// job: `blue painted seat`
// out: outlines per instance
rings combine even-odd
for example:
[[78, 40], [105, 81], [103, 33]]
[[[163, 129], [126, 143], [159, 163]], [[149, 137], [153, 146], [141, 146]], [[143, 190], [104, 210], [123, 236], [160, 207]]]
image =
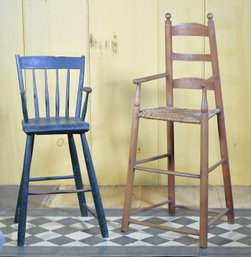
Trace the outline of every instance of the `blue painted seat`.
[[35, 119], [37, 118], [29, 119], [29, 122], [23, 122], [23, 129], [25, 133], [44, 134], [63, 134], [68, 132], [69, 131], [74, 134], [77, 133], [84, 133], [88, 131], [89, 129], [89, 125], [86, 121], [85, 123], [81, 118], [69, 118], [62, 117], [58, 118], [51, 118], [49, 119], [45, 118]]
[[[17, 54], [16, 59], [18, 76], [22, 105], [23, 119], [22, 126], [27, 138], [24, 158], [23, 169], [18, 198], [15, 216], [15, 222], [18, 223], [18, 246], [23, 246], [25, 242], [28, 196], [35, 195], [77, 193], [81, 214], [82, 216], [86, 216], [88, 212], [97, 217], [101, 232], [102, 237], [108, 237], [108, 230], [101, 198], [93, 164], [91, 155], [85, 133], [89, 131], [89, 125], [85, 120], [88, 102], [88, 97], [92, 90], [87, 87], [83, 87], [85, 60], [84, 56], [78, 57], [29, 56], [21, 57]], [[35, 135], [52, 135], [55, 134], [66, 134], [68, 139], [69, 149], [73, 170], [73, 175], [61, 176], [37, 177], [34, 178], [30, 177], [30, 169]], [[75, 179], [76, 190], [59, 190], [47, 192], [33, 192], [29, 191], [29, 183], [34, 182], [60, 179]], [[79, 134], [81, 139], [90, 186], [86, 187], [83, 183], [73, 134]], [[96, 212], [87, 206], [85, 196], [85, 192], [92, 192]], [[30, 100], [28, 91], [33, 97], [34, 115], [30, 114], [27, 107]], [[72, 104], [71, 98], [75, 98], [76, 103], [74, 108], [70, 108]], [[65, 99], [65, 104], [63, 110], [61, 100], [63, 94]], [[85, 92], [85, 100], [82, 105], [83, 92]], [[51, 109], [51, 104], [55, 104], [55, 111]], [[74, 83], [76, 86], [74, 95]], [[44, 110], [43, 115], [41, 110]]]

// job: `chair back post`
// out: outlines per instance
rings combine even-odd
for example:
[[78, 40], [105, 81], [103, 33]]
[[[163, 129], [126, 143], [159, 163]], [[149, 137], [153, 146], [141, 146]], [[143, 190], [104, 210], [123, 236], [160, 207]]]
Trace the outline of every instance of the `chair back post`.
[[84, 122], [86, 116], [88, 104], [89, 95], [92, 91], [93, 90], [89, 87], [85, 87], [81, 90], [83, 91], [87, 94], [86, 95], [82, 110], [82, 113], [81, 118]]
[[84, 79], [84, 73], [85, 61], [85, 57], [83, 56], [81, 56], [82, 62], [82, 64], [80, 68], [79, 82], [78, 87], [77, 101], [76, 105], [76, 109], [75, 116], [76, 118], [80, 118], [81, 109], [82, 103], [83, 87]]
[[215, 27], [213, 19], [213, 15], [212, 13], [208, 13], [207, 17], [208, 19], [208, 24], [209, 44], [210, 48], [212, 63], [211, 61], [213, 75], [215, 75], [217, 76], [217, 80], [216, 78], [214, 84], [214, 88], [216, 107], [219, 108], [223, 113], [223, 104], [221, 88], [221, 81], [220, 77], [219, 68], [218, 56], [216, 38], [215, 31]]
[[27, 103], [25, 90], [22, 71], [20, 60], [20, 55], [16, 55], [16, 61], [17, 69], [19, 84], [21, 98], [22, 106], [22, 110], [25, 123], [26, 121], [27, 123], [29, 118], [28, 116], [27, 107]]
[[166, 71], [168, 75], [168, 76], [166, 79], [166, 102], [168, 106], [173, 106], [173, 72], [172, 53], [172, 28], [171, 15], [172, 14], [168, 13], [164, 16], [166, 17], [165, 26], [165, 40], [166, 52], [165, 50], [166, 58]]

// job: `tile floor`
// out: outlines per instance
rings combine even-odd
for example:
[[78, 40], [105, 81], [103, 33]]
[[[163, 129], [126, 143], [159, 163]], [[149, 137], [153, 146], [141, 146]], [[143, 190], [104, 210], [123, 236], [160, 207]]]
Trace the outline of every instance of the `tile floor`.
[[[27, 246], [21, 249], [16, 246], [16, 224], [13, 224], [13, 210], [15, 206], [18, 191], [16, 187], [0, 186], [0, 195], [5, 197], [0, 197], [0, 228], [6, 236], [6, 242], [3, 253], [0, 250], [0, 256], [83, 256], [83, 250], [86, 256], [236, 256], [251, 256], [251, 187], [233, 187], [234, 200], [236, 211], [236, 221], [235, 225], [229, 225], [225, 222], [225, 218], [209, 231], [209, 248], [202, 250], [198, 248], [198, 240], [192, 236], [181, 235], [176, 233], [156, 230], [132, 224], [129, 233], [125, 234], [120, 233], [121, 215], [121, 210], [123, 206], [124, 186], [108, 187], [101, 187], [101, 193], [106, 213], [110, 235], [109, 240], [102, 240], [96, 221], [91, 217], [79, 217], [78, 203], [76, 195], [56, 195], [44, 197], [30, 197], [30, 201], [27, 228]], [[166, 195], [166, 187], [137, 186], [134, 191], [134, 202], [133, 207], [141, 207], [164, 200]], [[198, 217], [192, 214], [182, 212], [174, 217], [166, 217], [164, 209], [159, 209], [157, 215], [150, 212], [139, 217], [142, 221], [146, 219], [163, 224], [172, 220], [177, 227], [187, 226], [194, 227], [198, 222]], [[177, 202], [183, 205], [198, 201], [198, 186], [189, 187], [179, 186], [176, 191]], [[210, 186], [209, 191], [209, 207], [214, 208], [224, 207], [223, 187], [218, 186]], [[71, 186], [49, 186], [53, 188], [68, 189]], [[92, 208], [92, 199], [87, 193], [87, 201]], [[35, 209], [42, 206], [44, 209]]]
[[[44, 209], [43, 216], [31, 208], [27, 219], [26, 238], [26, 246], [45, 246], [49, 247], [56, 246], [62, 246], [66, 247], [77, 246], [131, 246], [135, 247], [152, 246], [191, 246], [198, 247], [198, 236], [184, 235], [175, 232], [146, 227], [139, 225], [131, 224], [128, 233], [121, 233], [121, 210], [115, 209], [110, 209], [107, 213], [107, 219], [109, 234], [109, 238], [103, 239], [100, 234], [97, 220], [93, 216], [81, 217], [77, 209], [66, 209], [69, 211], [60, 210]], [[233, 246], [244, 247], [250, 247], [251, 243], [251, 211], [237, 211], [235, 224], [228, 224], [225, 218], [217, 222], [216, 226], [209, 230], [208, 239], [208, 246], [214, 246], [229, 247]], [[188, 228], [195, 231], [198, 227], [199, 218], [194, 213], [181, 210], [177, 211], [176, 215], [172, 217], [167, 216], [163, 209], [158, 209], [140, 216], [135, 216], [134, 218], [147, 222], [164, 225], [170, 224], [177, 228]], [[17, 224], [13, 224], [13, 216], [3, 215], [0, 218], [0, 226], [1, 230], [5, 236], [5, 246], [16, 246], [17, 240]]]

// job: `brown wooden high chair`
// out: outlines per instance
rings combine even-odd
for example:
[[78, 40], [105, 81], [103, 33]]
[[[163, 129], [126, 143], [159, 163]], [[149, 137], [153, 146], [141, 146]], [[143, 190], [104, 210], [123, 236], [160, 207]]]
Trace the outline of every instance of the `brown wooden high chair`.
[[[136, 85], [136, 93], [134, 106], [130, 145], [128, 172], [122, 223], [122, 231], [127, 232], [130, 223], [188, 234], [199, 235], [199, 245], [202, 249], [207, 247], [208, 228], [219, 218], [226, 215], [229, 223], [234, 223], [234, 213], [231, 184], [227, 143], [225, 127], [220, 77], [213, 15], [210, 12], [207, 16], [208, 20], [207, 26], [202, 24], [192, 23], [186, 23], [173, 26], [171, 22], [171, 14], [167, 12], [166, 17], [165, 28], [166, 72], [161, 74], [146, 77], [133, 80]], [[174, 215], [177, 208], [193, 209], [189, 206], [182, 206], [175, 203], [175, 176], [200, 179], [200, 199], [199, 214], [200, 218], [198, 230], [174, 228], [174, 227], [155, 224], [141, 221], [131, 218], [132, 214], [147, 210], [167, 204], [170, 215]], [[198, 174], [176, 171], [175, 168], [174, 145], [174, 122], [177, 122], [200, 125], [201, 140], [200, 147], [200, 170]], [[134, 177], [136, 170], [144, 171], [159, 174], [166, 174], [168, 177], [168, 199], [164, 202], [159, 203], [131, 212]], [[139, 121], [141, 118], [155, 120], [166, 121], [167, 129], [167, 153], [141, 160], [136, 160]], [[158, 79], [166, 78], [166, 105], [162, 107], [149, 109], [141, 109], [141, 87], [142, 83]], [[226, 208], [222, 211], [208, 210], [208, 174], [220, 166], [222, 167], [224, 186], [226, 204]], [[212, 76], [207, 79], [197, 78], [193, 77], [173, 78], [173, 65], [174, 61], [193, 61], [210, 62], [212, 69]], [[199, 36], [209, 40], [210, 54], [187, 54], [174, 52], [172, 46], [173, 37], [178, 36]], [[173, 91], [177, 89], [197, 89], [202, 90], [201, 110], [187, 109], [174, 107]], [[221, 159], [209, 168], [208, 159], [208, 120], [215, 116], [217, 119]], [[167, 170], [157, 169], [144, 166], [143, 164], [151, 161], [163, 159], [167, 157]], [[214, 91], [215, 101], [215, 108], [210, 110], [208, 106], [207, 95], [208, 90]], [[213, 219], [208, 222], [208, 213], [216, 214]]]

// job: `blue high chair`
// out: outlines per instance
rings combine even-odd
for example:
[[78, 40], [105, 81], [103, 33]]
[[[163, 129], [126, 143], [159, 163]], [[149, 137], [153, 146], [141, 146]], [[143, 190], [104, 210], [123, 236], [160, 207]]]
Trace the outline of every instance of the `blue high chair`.
[[[84, 78], [85, 56], [77, 57], [30, 56], [26, 56], [22, 57], [17, 55], [16, 60], [18, 76], [22, 105], [23, 119], [22, 126], [27, 138], [24, 158], [23, 169], [18, 198], [15, 216], [15, 223], [18, 223], [18, 246], [23, 246], [25, 242], [26, 221], [27, 217], [28, 195], [37, 195], [77, 193], [80, 210], [82, 216], [86, 216], [88, 212], [97, 217], [103, 239], [108, 237], [108, 232], [106, 220], [98, 185], [90, 151], [88, 145], [86, 134], [89, 130], [89, 125], [85, 120], [89, 93], [91, 93], [91, 89], [87, 87], [83, 87]], [[65, 176], [60, 176], [38, 177], [34, 178], [30, 177], [30, 169], [35, 135], [51, 135], [53, 134], [66, 134], [68, 138], [69, 149], [73, 170], [73, 175]], [[40, 193], [29, 191], [29, 183], [50, 180], [59, 180], [62, 179], [75, 179], [76, 190], [60, 190]], [[73, 135], [76, 134], [80, 135], [89, 181], [90, 187], [83, 186], [77, 152]], [[32, 86], [31, 90], [33, 95], [34, 107], [34, 117], [28, 112], [27, 105], [29, 98], [26, 93], [26, 89], [28, 89], [27, 81], [31, 81]], [[85, 192], [92, 192], [96, 213], [86, 205]], [[72, 89], [74, 80], [72, 74], [77, 74], [77, 95], [74, 95]], [[74, 99], [76, 97], [75, 114], [71, 115], [70, 99]], [[64, 91], [65, 101], [65, 105], [62, 111], [61, 96]], [[82, 105], [82, 97], [84, 91], [86, 93], [84, 102]], [[43, 94], [39, 94], [40, 90], [39, 86], [43, 87]], [[55, 103], [55, 110], [52, 110], [52, 103]], [[44, 115], [40, 114], [43, 106]], [[44, 105], [42, 105], [42, 97]]]

